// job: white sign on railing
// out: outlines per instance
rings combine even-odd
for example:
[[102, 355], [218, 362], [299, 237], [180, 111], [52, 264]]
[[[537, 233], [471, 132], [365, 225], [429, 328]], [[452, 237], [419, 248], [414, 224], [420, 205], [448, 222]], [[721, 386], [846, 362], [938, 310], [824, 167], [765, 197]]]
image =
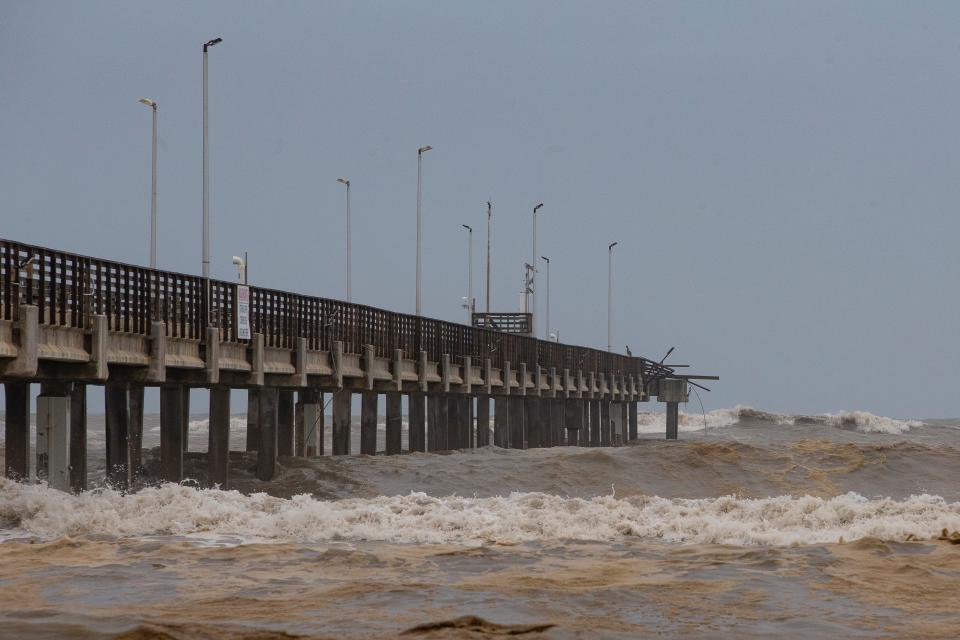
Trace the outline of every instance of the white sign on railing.
[[237, 285], [237, 340], [249, 339], [252, 337], [249, 317], [250, 301], [250, 294], [249, 287], [245, 285]]

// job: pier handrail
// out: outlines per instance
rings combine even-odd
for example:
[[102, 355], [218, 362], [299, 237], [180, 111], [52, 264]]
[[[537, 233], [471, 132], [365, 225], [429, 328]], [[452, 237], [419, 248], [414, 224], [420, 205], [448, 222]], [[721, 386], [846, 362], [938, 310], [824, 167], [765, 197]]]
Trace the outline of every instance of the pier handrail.
[[[207, 283], [203, 277], [84, 256], [0, 238], [0, 320], [17, 321], [20, 302], [38, 306], [40, 324], [85, 328], [90, 315], [105, 315], [110, 331], [150, 336], [152, 322], [164, 322], [168, 337], [204, 341], [206, 326], [218, 327], [222, 341], [244, 343], [237, 335], [236, 293], [239, 283], [212, 279]], [[494, 368], [521, 363], [574, 374], [579, 370], [638, 376], [645, 382], [674, 375], [670, 367], [651, 360], [434, 319], [390, 311], [334, 299], [299, 294], [250, 285], [250, 320], [252, 332], [264, 334], [265, 346], [293, 349], [298, 338], [305, 338], [309, 349], [329, 351], [334, 341], [342, 341], [346, 353], [362, 353], [365, 345], [373, 345], [377, 357], [392, 358], [399, 349], [405, 358], [416, 360], [424, 350], [429, 360], [437, 362], [444, 353], [459, 364], [469, 355], [478, 367], [489, 357]]]

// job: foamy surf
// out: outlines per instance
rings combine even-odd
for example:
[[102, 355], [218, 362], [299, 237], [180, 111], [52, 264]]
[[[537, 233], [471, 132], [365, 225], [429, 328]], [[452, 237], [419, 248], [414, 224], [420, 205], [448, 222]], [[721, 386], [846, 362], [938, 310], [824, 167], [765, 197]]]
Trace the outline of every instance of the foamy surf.
[[920, 495], [903, 500], [869, 499], [852, 493], [827, 499], [812, 497], [673, 499], [646, 496], [620, 499], [612, 495], [585, 499], [535, 493], [517, 493], [494, 498], [432, 497], [423, 493], [321, 502], [304, 494], [287, 500], [262, 494], [246, 496], [234, 491], [200, 490], [172, 483], [126, 495], [106, 489], [73, 496], [38, 485], [26, 485], [4, 480], [0, 482], [0, 517], [9, 524], [5, 538], [33, 535], [47, 540], [60, 537], [107, 536], [130, 538], [164, 535], [238, 539], [247, 542], [288, 542], [367, 541], [475, 545], [561, 540], [612, 541], [635, 538], [676, 543], [713, 543], [737, 545], [782, 545], [827, 543], [871, 537], [887, 540], [934, 537], [945, 529], [960, 530], [960, 502], [948, 503], [938, 496]]
[[[738, 405], [732, 408], [715, 409], [705, 413], [687, 412], [680, 411], [678, 419], [678, 427], [681, 432], [688, 432], [724, 428], [746, 421], [764, 422], [773, 425], [817, 424], [866, 433], [900, 435], [923, 425], [921, 420], [905, 420], [876, 415], [866, 411], [845, 411], [834, 413], [807, 415], [789, 415], [763, 411], [744, 405]], [[661, 433], [665, 431], [665, 414], [652, 412], [638, 414], [638, 432], [643, 433]]]

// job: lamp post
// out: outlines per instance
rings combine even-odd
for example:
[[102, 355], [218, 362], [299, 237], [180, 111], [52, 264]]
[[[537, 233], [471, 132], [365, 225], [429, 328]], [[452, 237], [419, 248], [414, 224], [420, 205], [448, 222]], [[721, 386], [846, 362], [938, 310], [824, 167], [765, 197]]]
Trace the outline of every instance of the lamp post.
[[427, 145], [418, 148], [417, 193], [417, 210], [416, 233], [416, 300], [415, 307], [417, 316], [421, 316], [421, 264], [422, 260], [421, 255], [421, 207], [422, 199], [421, 195], [422, 183], [422, 157], [424, 153], [432, 150], [432, 146]]
[[546, 306], [545, 329], [545, 338], [549, 340], [551, 334], [550, 333], [550, 259], [544, 255], [540, 258], [546, 262]]
[[536, 223], [537, 219], [537, 211], [544, 206], [543, 203], [540, 203], [533, 208], [533, 242], [531, 282], [531, 305], [530, 309], [531, 317], [531, 326], [533, 337], [537, 336], [535, 320], [536, 306], [536, 274], [537, 252], [537, 227]]
[[146, 98], [140, 98], [139, 101], [152, 109], [152, 176], [151, 199], [150, 236], [150, 268], [156, 268], [157, 248], [157, 164], [158, 160], [157, 141], [158, 104], [153, 100]]
[[202, 113], [202, 140], [203, 162], [203, 191], [202, 195], [203, 221], [203, 229], [202, 274], [205, 279], [209, 279], [210, 248], [209, 217], [209, 153], [208, 130], [208, 48], [222, 42], [222, 38], [218, 37], [207, 42], [203, 46], [203, 62]]
[[607, 329], [608, 337], [607, 343], [608, 352], [612, 350], [612, 267], [612, 249], [619, 244], [617, 242], [613, 242], [608, 245], [608, 325]]
[[349, 179], [342, 178], [338, 178], [337, 182], [345, 185], [346, 189], [346, 296], [348, 302], [352, 302], [352, 250], [351, 227], [351, 183]]
[[490, 297], [491, 285], [490, 281], [491, 263], [491, 228], [492, 206], [489, 200], [487, 203], [487, 241], [486, 264], [486, 313], [490, 314]]
[[468, 318], [468, 324], [472, 324], [473, 300], [473, 245], [472, 241], [473, 227], [462, 223], [462, 227], [468, 231], [468, 295], [464, 306], [467, 310]]

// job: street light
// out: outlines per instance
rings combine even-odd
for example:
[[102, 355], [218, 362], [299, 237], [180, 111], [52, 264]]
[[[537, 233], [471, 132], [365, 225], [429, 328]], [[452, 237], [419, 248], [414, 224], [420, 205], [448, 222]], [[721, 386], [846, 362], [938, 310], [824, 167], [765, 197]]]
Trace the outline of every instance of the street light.
[[238, 280], [245, 285], [248, 283], [247, 274], [247, 264], [246, 259], [239, 256], [232, 256], [232, 264], [238, 268]]
[[424, 153], [432, 150], [432, 146], [427, 145], [418, 148], [417, 196], [416, 246], [416, 300], [415, 307], [417, 316], [421, 316], [421, 215], [422, 157]]
[[490, 200], [487, 203], [487, 241], [486, 264], [486, 313], [490, 314], [490, 291], [491, 287], [490, 282], [491, 252], [491, 228], [492, 206]]
[[612, 249], [619, 244], [617, 242], [613, 242], [608, 245], [608, 328], [608, 338], [607, 343], [608, 352], [612, 350]]
[[203, 176], [203, 233], [202, 274], [205, 279], [209, 279], [210, 246], [209, 211], [209, 153], [208, 130], [208, 48], [222, 42], [222, 38], [218, 37], [206, 42], [203, 46], [203, 65], [202, 78], [203, 82], [202, 93], [202, 126]]
[[352, 302], [352, 250], [351, 227], [351, 183], [349, 179], [342, 178], [338, 178], [337, 182], [346, 186], [346, 294], [348, 302]]
[[157, 248], [157, 161], [158, 157], [157, 146], [157, 130], [158, 104], [153, 100], [146, 98], [140, 98], [139, 102], [152, 108], [152, 176], [151, 199], [150, 236], [150, 268], [156, 268]]
[[530, 310], [531, 316], [531, 325], [533, 337], [537, 335], [535, 322], [536, 302], [536, 281], [537, 246], [536, 215], [538, 210], [545, 205], [540, 203], [533, 208], [533, 245], [531, 283], [531, 306]]
[[473, 300], [473, 245], [472, 241], [473, 227], [462, 223], [462, 227], [468, 231], [468, 295], [464, 306], [467, 310], [468, 316], [468, 324], [472, 324], [472, 314], [474, 305]]
[[551, 335], [550, 330], [550, 259], [545, 256], [541, 256], [541, 259], [545, 261], [547, 266], [546, 271], [546, 306], [545, 329], [545, 337], [549, 340]]

